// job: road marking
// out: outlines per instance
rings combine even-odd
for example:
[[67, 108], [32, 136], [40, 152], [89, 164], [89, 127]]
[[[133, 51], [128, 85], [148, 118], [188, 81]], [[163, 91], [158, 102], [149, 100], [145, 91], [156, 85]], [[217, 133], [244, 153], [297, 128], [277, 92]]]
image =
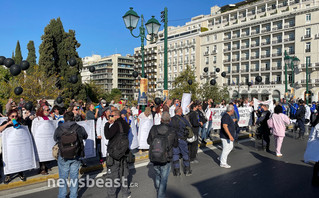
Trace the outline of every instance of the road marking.
[[[0, 197], [11, 198], [15, 197], [22, 196], [39, 192], [44, 191], [50, 190], [58, 187], [49, 187], [45, 186], [43, 187], [36, 188], [34, 189], [26, 190], [21, 192], [11, 193], [9, 195], [1, 196]], [[151, 162], [147, 161], [145, 162], [139, 163], [135, 165], [129, 167], [129, 169], [140, 168], [146, 166]], [[103, 176], [106, 172], [104, 170], [103, 172], [96, 174], [85, 174], [80, 176], [82, 177], [88, 175], [89, 175], [90, 178], [98, 178]], [[198, 153], [201, 153], [208, 150], [216, 150], [218, 146], [212, 146], [208, 147], [202, 148], [198, 150]], [[246, 139], [238, 141], [238, 143], [242, 143], [255, 140], [254, 138], [249, 138], [247, 139]], [[202, 196], [206, 196], [209, 194], [207, 193], [206, 193]], [[258, 174], [254, 174], [255, 177]], [[236, 182], [232, 183], [234, 184], [238, 183]]]
[[207, 193], [206, 193], [201, 196], [207, 196], [209, 194]]
[[253, 176], [257, 176], [258, 174], [259, 173], [255, 173], [254, 175], [253, 173]]

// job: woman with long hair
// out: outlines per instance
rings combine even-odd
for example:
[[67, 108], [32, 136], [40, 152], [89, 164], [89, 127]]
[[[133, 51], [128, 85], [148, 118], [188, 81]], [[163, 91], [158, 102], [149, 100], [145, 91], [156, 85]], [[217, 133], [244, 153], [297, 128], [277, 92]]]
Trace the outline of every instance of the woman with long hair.
[[[7, 114], [8, 120], [3, 122], [0, 127], [0, 133], [1, 133], [6, 129], [10, 127], [13, 127], [13, 119], [16, 119], [14, 120], [19, 121], [18, 112], [16, 109], [11, 109]], [[10, 175], [6, 175], [5, 178], [4, 183], [7, 184], [10, 182], [13, 175], [14, 174], [8, 174]], [[19, 172], [18, 174], [19, 178], [23, 181], [26, 181], [26, 177], [24, 176], [23, 172]]]
[[156, 111], [154, 112], [156, 112], [154, 118], [154, 125], [160, 125], [161, 124], [161, 120], [162, 110], [161, 105], [159, 105], [156, 107]]
[[277, 157], [281, 157], [282, 156], [281, 151], [282, 143], [285, 136], [286, 126], [290, 124], [290, 120], [287, 115], [283, 114], [283, 109], [281, 105], [277, 105], [274, 110], [274, 114], [272, 116], [267, 122], [269, 128], [271, 128], [274, 136], [275, 142], [276, 151], [276, 155]]

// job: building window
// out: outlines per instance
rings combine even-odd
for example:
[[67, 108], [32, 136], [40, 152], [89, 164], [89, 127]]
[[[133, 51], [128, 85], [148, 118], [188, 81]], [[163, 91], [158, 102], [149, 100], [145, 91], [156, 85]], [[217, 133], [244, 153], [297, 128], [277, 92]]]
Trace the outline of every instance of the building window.
[[209, 63], [209, 57], [206, 57], [206, 65], [210, 64]]
[[209, 36], [206, 37], [207, 42], [209, 42]]
[[217, 58], [217, 56], [214, 56], [214, 59], [213, 59], [216, 64]]
[[306, 28], [306, 33], [305, 37], [307, 38], [311, 37], [311, 28]]
[[[306, 58], [306, 63], [311, 64], [311, 58], [312, 57], [308, 56]], [[309, 66], [309, 65], [308, 64], [308, 66]]]
[[217, 35], [214, 35], [215, 40], [217, 40]]
[[306, 14], [306, 22], [310, 22], [311, 20], [311, 14]]
[[281, 82], [281, 75], [277, 75], [276, 78], [276, 82]]
[[311, 42], [307, 42], [306, 45], [306, 50], [304, 51], [309, 52], [311, 51]]

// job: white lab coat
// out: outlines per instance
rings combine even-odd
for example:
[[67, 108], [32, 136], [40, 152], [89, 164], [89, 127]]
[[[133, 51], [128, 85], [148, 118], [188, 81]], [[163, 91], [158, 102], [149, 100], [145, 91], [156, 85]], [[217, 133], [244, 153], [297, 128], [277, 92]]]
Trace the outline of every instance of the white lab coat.
[[149, 149], [149, 144], [147, 144], [147, 140], [150, 130], [153, 125], [153, 118], [151, 113], [147, 118], [144, 114], [144, 112], [139, 115], [139, 121], [138, 138], [139, 149]]
[[108, 122], [106, 118], [104, 117], [100, 117], [97, 119], [96, 126], [96, 132], [97, 136], [102, 136], [101, 143], [101, 147], [102, 157], [106, 157], [107, 155], [107, 149], [108, 141], [110, 141], [105, 138], [104, 129], [105, 124]]

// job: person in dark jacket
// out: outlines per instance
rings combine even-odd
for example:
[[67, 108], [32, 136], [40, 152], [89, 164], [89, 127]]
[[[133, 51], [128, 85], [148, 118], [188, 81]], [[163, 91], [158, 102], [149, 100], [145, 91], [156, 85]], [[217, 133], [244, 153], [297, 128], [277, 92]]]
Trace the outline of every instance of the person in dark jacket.
[[157, 192], [157, 198], [165, 198], [166, 196], [166, 190], [167, 182], [171, 167], [171, 165], [170, 161], [172, 160], [173, 152], [173, 147], [177, 147], [178, 146], [178, 142], [176, 133], [174, 129], [169, 125], [170, 121], [170, 114], [167, 112], [163, 112], [161, 119], [161, 124], [159, 125], [154, 125], [151, 129], [149, 135], [147, 139], [147, 143], [151, 145], [156, 136], [157, 132], [160, 135], [167, 135], [168, 143], [168, 155], [167, 162], [165, 163], [153, 163], [154, 168], [156, 177], [155, 178], [156, 181], [155, 184]]
[[200, 120], [199, 115], [197, 111], [198, 107], [198, 104], [195, 103], [191, 105], [191, 110], [189, 114], [189, 119], [190, 123], [192, 126], [193, 131], [195, 138], [196, 136], [196, 141], [189, 143], [189, 154], [191, 163], [198, 163], [198, 161], [196, 158], [197, 153], [198, 149], [198, 144], [199, 128], [204, 125], [203, 124]]
[[304, 101], [302, 99], [300, 100], [299, 101], [299, 105], [296, 112], [295, 117], [297, 120], [297, 126], [300, 130], [299, 131], [299, 135], [298, 139], [304, 139], [305, 127], [305, 116], [306, 110], [304, 105]]
[[258, 129], [257, 129], [260, 134], [262, 137], [262, 138], [266, 143], [266, 151], [269, 152], [270, 152], [269, 148], [270, 144], [270, 130], [267, 122], [270, 117], [271, 113], [268, 109], [270, 109], [269, 108], [268, 104], [262, 104], [261, 109], [262, 107], [262, 112], [256, 123], [258, 125], [259, 125]]
[[[120, 133], [120, 124], [122, 127], [125, 135], [128, 140], [128, 136], [130, 128], [129, 124], [125, 120], [120, 117], [120, 111], [116, 110], [111, 112], [110, 118], [105, 125], [104, 130], [105, 138], [109, 140], [107, 149], [109, 154], [114, 150], [115, 145], [117, 142], [116, 140]], [[128, 180], [129, 171], [126, 154], [119, 160], [114, 159], [109, 155], [106, 162], [108, 168], [106, 177], [113, 181], [117, 180], [121, 180], [121, 184]], [[107, 189], [107, 198], [115, 198], [116, 196], [117, 186], [112, 186]], [[123, 185], [125, 186], [121, 185], [122, 196], [123, 197], [130, 197], [131, 193], [128, 184]], [[129, 152], [129, 148], [127, 145], [127, 153]]]
[[68, 112], [64, 114], [64, 123], [61, 123], [55, 131], [54, 135], [54, 139], [59, 145], [65, 136], [62, 135], [66, 132], [72, 132], [75, 130], [78, 136], [79, 145], [80, 149], [79, 148], [78, 155], [73, 159], [64, 159], [61, 155], [61, 149], [59, 149], [58, 163], [59, 173], [59, 179], [63, 182], [62, 186], [59, 180], [59, 193], [58, 198], [67, 197], [68, 178], [70, 173], [70, 198], [77, 197], [78, 187], [78, 178], [80, 165], [81, 163], [79, 158], [84, 156], [84, 151], [83, 140], [88, 138], [87, 133], [83, 127], [74, 122], [74, 116], [73, 112]]
[[189, 158], [189, 153], [186, 139], [187, 141], [188, 132], [186, 128], [186, 126], [191, 127], [190, 123], [183, 117], [182, 116], [183, 111], [182, 108], [178, 107], [175, 110], [175, 115], [171, 120], [170, 125], [175, 129], [177, 133], [178, 143], [178, 147], [173, 148], [173, 163], [174, 169], [173, 173], [175, 177], [180, 175], [180, 165], [179, 158], [180, 160], [180, 155], [182, 155], [184, 168], [184, 174], [187, 176], [191, 175], [190, 163]]

